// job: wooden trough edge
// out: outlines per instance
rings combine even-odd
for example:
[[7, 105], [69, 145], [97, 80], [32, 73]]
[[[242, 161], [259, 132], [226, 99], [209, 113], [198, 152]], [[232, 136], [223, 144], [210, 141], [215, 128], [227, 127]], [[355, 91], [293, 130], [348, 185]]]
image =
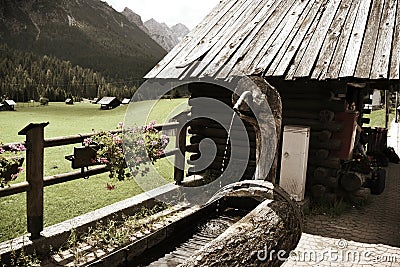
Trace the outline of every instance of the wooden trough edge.
[[95, 226], [97, 222], [103, 221], [104, 222], [109, 219], [118, 218], [122, 218], [123, 215], [131, 215], [136, 211], [143, 207], [151, 208], [157, 203], [156, 198], [169, 193], [178, 188], [179, 187], [171, 183], [138, 195], [133, 197], [107, 206], [85, 214], [45, 228], [41, 233], [41, 238], [34, 240], [30, 240], [30, 235], [28, 234], [0, 243], [0, 258], [2, 263], [8, 263], [11, 259], [11, 254], [16, 253], [18, 254], [23, 248], [24, 253], [29, 254], [35, 252], [40, 255], [48, 254], [51, 250], [55, 251], [61, 247], [68, 239], [73, 229], [78, 233], [82, 233], [91, 227]]

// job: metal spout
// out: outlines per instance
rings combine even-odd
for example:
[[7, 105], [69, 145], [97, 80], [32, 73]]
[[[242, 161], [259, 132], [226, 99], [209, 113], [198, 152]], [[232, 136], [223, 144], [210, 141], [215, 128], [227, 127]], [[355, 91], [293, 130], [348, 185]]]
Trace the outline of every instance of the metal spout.
[[252, 92], [248, 91], [244, 91], [239, 98], [233, 108], [234, 111], [238, 111], [239, 107], [242, 103], [248, 94]]

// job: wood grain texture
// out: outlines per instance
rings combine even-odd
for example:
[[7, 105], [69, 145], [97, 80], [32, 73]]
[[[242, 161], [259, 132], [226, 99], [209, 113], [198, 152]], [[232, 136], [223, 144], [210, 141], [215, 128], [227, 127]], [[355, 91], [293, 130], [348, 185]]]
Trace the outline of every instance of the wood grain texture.
[[398, 0], [282, 0], [224, 0], [179, 44], [148, 74], [145, 78], [174, 79], [195, 79], [208, 77], [230, 81], [236, 75], [262, 75], [266, 78], [281, 78], [288, 80], [303, 78], [314, 80], [339, 80], [345, 78], [379, 80], [400, 78], [400, 9]]

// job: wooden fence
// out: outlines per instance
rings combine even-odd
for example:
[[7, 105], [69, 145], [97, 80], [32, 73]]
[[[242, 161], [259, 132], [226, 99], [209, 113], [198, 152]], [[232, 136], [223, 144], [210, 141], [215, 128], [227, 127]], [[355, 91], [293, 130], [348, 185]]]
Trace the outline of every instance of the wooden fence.
[[[50, 176], [44, 177], [44, 148], [63, 146], [78, 143], [82, 143], [84, 139], [94, 135], [97, 133], [51, 138], [44, 138], [44, 128], [50, 123], [31, 123], [18, 133], [20, 135], [25, 135], [27, 139], [23, 143], [26, 148], [26, 181], [17, 184], [13, 184], [0, 189], [0, 198], [25, 192], [27, 192], [26, 202], [27, 224], [27, 230], [31, 235], [30, 239], [36, 239], [40, 237], [40, 233], [43, 229], [43, 214], [44, 206], [43, 197], [44, 187], [108, 172], [106, 166], [102, 165], [71, 172]], [[175, 156], [174, 169], [174, 179], [178, 185], [182, 182], [184, 175], [184, 170], [185, 160], [184, 156], [186, 144], [186, 132], [187, 128], [184, 122], [175, 122], [159, 125], [155, 125], [156, 129], [161, 130], [178, 129], [176, 136], [176, 148], [164, 153], [161, 157]], [[110, 131], [113, 133], [119, 133], [123, 130]], [[2, 147], [8, 147], [14, 144], [6, 144]]]

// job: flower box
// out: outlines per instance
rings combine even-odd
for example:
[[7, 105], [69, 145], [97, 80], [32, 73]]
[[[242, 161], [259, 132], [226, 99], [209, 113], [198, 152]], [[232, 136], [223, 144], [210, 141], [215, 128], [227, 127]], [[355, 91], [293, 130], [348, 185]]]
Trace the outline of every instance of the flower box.
[[88, 146], [74, 147], [74, 154], [65, 157], [66, 159], [71, 161], [72, 163], [72, 168], [75, 169], [91, 166], [100, 164], [102, 164], [97, 161], [97, 150], [100, 148], [96, 145], [90, 145]]

